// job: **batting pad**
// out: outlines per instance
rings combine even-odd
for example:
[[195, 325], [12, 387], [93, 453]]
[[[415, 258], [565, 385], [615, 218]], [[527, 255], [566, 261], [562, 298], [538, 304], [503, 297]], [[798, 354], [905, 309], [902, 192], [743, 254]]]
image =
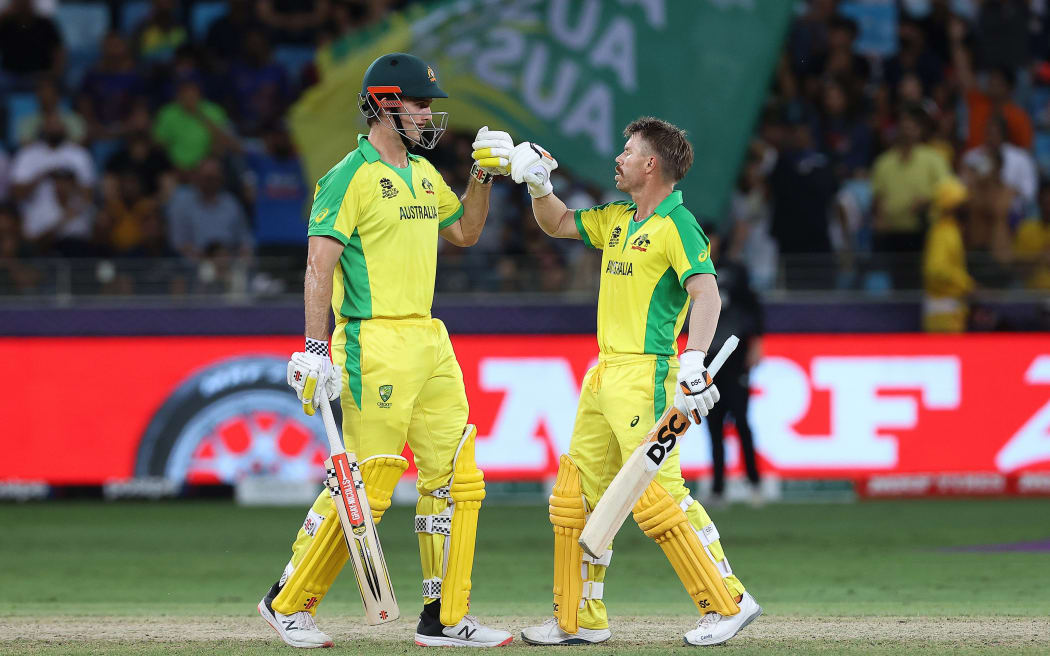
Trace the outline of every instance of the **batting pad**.
[[643, 493], [633, 510], [634, 518], [642, 530], [661, 547], [701, 614], [716, 611], [723, 615], [736, 615], [740, 610], [723, 581], [723, 574], [709, 555], [685, 513], [664, 488], [654, 480]]
[[445, 545], [445, 561], [440, 618], [441, 623], [446, 626], [453, 626], [459, 623], [468, 612], [472, 570], [479, 511], [485, 495], [484, 474], [477, 466], [474, 451], [476, 430], [473, 425], [467, 425], [453, 462], [453, 473], [449, 491], [453, 508], [450, 533]]
[[293, 557], [289, 565], [292, 570], [286, 581], [272, 603], [273, 610], [286, 615], [305, 610], [313, 614], [349, 557], [342, 529], [331, 498], [326, 489], [315, 503], [293, 547]]
[[390, 507], [393, 492], [402, 475], [409, 465], [408, 460], [399, 455], [388, 455], [382, 454], [369, 457], [360, 462], [359, 466], [374, 523], [378, 526], [385, 511]]
[[579, 628], [579, 609], [583, 595], [583, 553], [578, 541], [586, 520], [586, 511], [579, 470], [572, 458], [567, 455], [561, 455], [558, 474], [549, 502], [549, 516], [554, 532], [554, 614], [563, 630], [571, 635], [577, 633]]

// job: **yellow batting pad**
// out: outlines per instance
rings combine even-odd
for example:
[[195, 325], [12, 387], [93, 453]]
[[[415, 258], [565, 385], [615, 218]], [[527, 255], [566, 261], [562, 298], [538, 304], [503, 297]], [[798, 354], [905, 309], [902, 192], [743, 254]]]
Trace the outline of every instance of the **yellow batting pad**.
[[407, 459], [398, 455], [374, 455], [360, 462], [359, 466], [374, 523], [378, 526], [385, 511], [390, 507], [393, 492], [401, 477], [409, 465]]
[[723, 615], [733, 615], [739, 612], [739, 608], [728, 590], [720, 572], [705, 550], [703, 545], [685, 513], [664, 488], [654, 481], [644, 492], [634, 508], [634, 518], [645, 534], [656, 541], [661, 547], [701, 614], [716, 611]]
[[549, 502], [549, 515], [554, 531], [554, 614], [563, 630], [571, 634], [578, 633], [579, 608], [582, 597], [583, 581], [582, 571], [583, 553], [579, 543], [579, 538], [586, 521], [586, 512], [579, 470], [574, 461], [567, 455], [561, 455], [558, 474]]
[[468, 612], [472, 570], [479, 510], [485, 495], [483, 472], [476, 466], [474, 450], [477, 429], [472, 425], [467, 425], [453, 463], [453, 472], [449, 493], [453, 506], [450, 534], [446, 543], [444, 576], [442, 581], [440, 622], [446, 626], [453, 626], [459, 623]]
[[286, 615], [305, 610], [313, 614], [349, 557], [342, 529], [332, 501], [326, 489], [324, 500], [320, 499], [315, 503], [293, 547], [293, 571], [272, 603], [274, 610]]

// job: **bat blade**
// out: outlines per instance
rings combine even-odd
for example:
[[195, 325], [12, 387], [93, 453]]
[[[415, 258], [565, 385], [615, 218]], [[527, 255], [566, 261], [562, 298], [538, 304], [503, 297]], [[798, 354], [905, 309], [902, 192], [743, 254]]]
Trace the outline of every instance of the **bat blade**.
[[[601, 558], [644, 491], [655, 477], [659, 468], [673, 450], [690, 425], [689, 419], [671, 404], [621, 468], [588, 518], [579, 540], [582, 549], [594, 558]], [[712, 361], [709, 373], [714, 377], [739, 343], [738, 337], [730, 336]]]

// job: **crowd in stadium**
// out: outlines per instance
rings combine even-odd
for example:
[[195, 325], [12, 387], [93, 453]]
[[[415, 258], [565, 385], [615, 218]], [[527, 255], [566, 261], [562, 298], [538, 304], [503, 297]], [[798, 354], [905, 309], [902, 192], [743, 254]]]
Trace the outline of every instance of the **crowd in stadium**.
[[[318, 78], [312, 58], [317, 49], [408, 4], [398, 0], [234, 0], [230, 2], [8, 0], [0, 5], [0, 158], [0, 293], [32, 293], [50, 284], [35, 258], [166, 259], [168, 292], [221, 291], [233, 283], [221, 273], [271, 257], [286, 258], [300, 277], [312, 180], [306, 180], [283, 118], [293, 101]], [[942, 285], [966, 293], [975, 288], [1050, 289], [1050, 3], [1045, 0], [900, 0], [893, 10], [894, 30], [866, 31], [847, 0], [796, 2], [797, 10], [725, 217], [711, 217], [705, 228], [721, 245], [722, 257], [744, 263], [756, 290], [830, 288], [881, 291]], [[495, 188], [488, 227], [477, 247], [464, 251], [443, 245], [438, 291], [552, 291], [593, 288], [598, 270], [593, 255], [573, 241], [545, 239], [532, 220], [524, 192], [502, 180]], [[466, 184], [472, 135], [450, 133], [428, 156], [456, 189]], [[611, 199], [613, 194], [558, 171], [554, 186], [570, 206], [584, 207]], [[118, 293], [136, 291], [134, 278], [101, 274], [101, 290]], [[294, 288], [295, 278], [254, 281], [259, 291]]]

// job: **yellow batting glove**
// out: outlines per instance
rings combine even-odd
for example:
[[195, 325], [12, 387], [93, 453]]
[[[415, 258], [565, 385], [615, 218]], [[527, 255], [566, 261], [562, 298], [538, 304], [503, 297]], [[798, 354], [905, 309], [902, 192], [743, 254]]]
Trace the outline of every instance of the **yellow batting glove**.
[[315, 412], [313, 401], [313, 399], [316, 387], [317, 379], [313, 374], [307, 376], [303, 389], [302, 397], [303, 401], [303, 411], [308, 415], [313, 416]]
[[513, 141], [508, 133], [501, 131], [491, 131], [484, 125], [478, 132], [472, 146], [473, 148], [472, 157], [477, 166], [486, 173], [490, 175], [508, 175], [510, 171], [510, 154], [514, 147]]

